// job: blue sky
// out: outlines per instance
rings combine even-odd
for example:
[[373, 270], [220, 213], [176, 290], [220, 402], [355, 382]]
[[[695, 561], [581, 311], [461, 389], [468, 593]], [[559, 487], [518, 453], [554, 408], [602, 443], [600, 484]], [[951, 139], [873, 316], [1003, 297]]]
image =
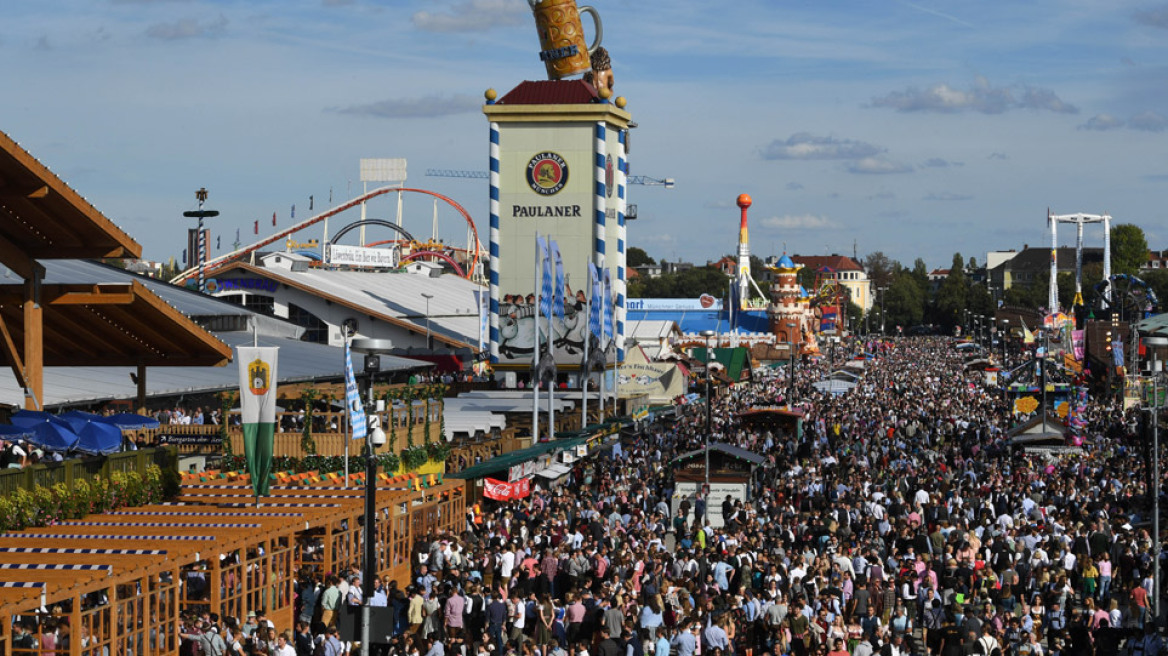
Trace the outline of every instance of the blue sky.
[[[633, 174], [675, 178], [676, 188], [632, 187], [641, 218], [629, 226], [629, 242], [658, 257], [704, 261], [735, 249], [738, 193], [750, 193], [752, 253], [883, 252], [906, 263], [923, 256], [930, 266], [947, 266], [954, 251], [983, 260], [986, 250], [1046, 244], [1045, 213], [1104, 212], [1144, 228], [1152, 248], [1168, 248], [1168, 3], [1115, 1], [745, 1], [737, 2], [593, 0], [604, 21], [604, 43], [613, 57], [617, 94], [625, 97], [637, 123], [629, 159]], [[0, 126], [143, 244], [149, 259], [178, 256], [186, 243], [183, 211], [195, 207], [194, 189], [209, 189], [208, 206], [223, 212], [211, 226], [227, 246], [240, 227], [246, 242], [256, 218], [269, 231], [273, 211], [286, 226], [293, 203], [301, 220], [313, 194], [317, 210], [357, 189], [360, 157], [407, 157], [410, 185], [446, 194], [466, 206], [486, 239], [486, 182], [426, 177], [426, 168], [486, 169], [488, 128], [480, 110], [484, 89], [508, 90], [523, 80], [545, 78], [527, 0], [248, 0], [42, 0], [8, 3], [0, 11]], [[405, 223], [416, 234], [429, 234], [431, 201], [407, 197]], [[463, 242], [465, 231], [452, 211], [439, 210], [440, 236]], [[384, 217], [395, 211], [389, 203], [371, 204], [370, 215]], [[1100, 228], [1087, 228], [1088, 245], [1101, 244]]]

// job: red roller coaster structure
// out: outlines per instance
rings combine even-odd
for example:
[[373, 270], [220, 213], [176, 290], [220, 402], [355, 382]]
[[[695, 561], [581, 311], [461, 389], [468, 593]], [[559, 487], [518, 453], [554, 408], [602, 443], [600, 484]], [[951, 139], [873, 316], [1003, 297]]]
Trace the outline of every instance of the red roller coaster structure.
[[[246, 246], [221, 256], [213, 258], [204, 264], [204, 274], [211, 273], [235, 259], [249, 255], [268, 245], [285, 239], [295, 233], [326, 219], [358, 206], [371, 199], [389, 193], [407, 192], [425, 194], [446, 202], [464, 218], [473, 236], [468, 252], [470, 265], [464, 272], [448, 255], [432, 252], [417, 252], [404, 259], [413, 259], [423, 255], [429, 255], [450, 262], [462, 277], [469, 278], [473, 276], [482, 252], [477, 230], [471, 216], [462, 206], [447, 196], [427, 190], [414, 188], [392, 187], [383, 187], [363, 194], [340, 205]], [[171, 279], [172, 284], [182, 285], [197, 274], [198, 266], [186, 270]]]

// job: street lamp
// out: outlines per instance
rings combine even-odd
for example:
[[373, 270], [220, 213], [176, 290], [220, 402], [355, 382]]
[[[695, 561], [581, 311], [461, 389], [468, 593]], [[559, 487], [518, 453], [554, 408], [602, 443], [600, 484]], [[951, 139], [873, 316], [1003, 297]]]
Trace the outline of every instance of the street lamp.
[[1008, 343], [1010, 335], [1010, 320], [1007, 318], [1003, 318], [1002, 321], [1003, 326], [1002, 329], [1001, 344], [1003, 368], [1005, 368], [1008, 354]]
[[888, 288], [887, 286], [882, 286], [877, 288], [880, 298], [880, 334], [883, 338], [885, 331], [885, 312], [884, 301], [885, 293]]
[[709, 510], [709, 500], [708, 496], [710, 483], [710, 466], [709, 453], [710, 437], [712, 429], [711, 416], [711, 378], [710, 361], [714, 358], [710, 339], [717, 334], [712, 330], [705, 330], [700, 333], [706, 344], [706, 361], [705, 365], [706, 375], [706, 433], [704, 454], [705, 466], [705, 483], [704, 494], [707, 498], [707, 514]]
[[420, 294], [425, 300], [426, 308], [425, 312], [426, 334], [426, 348], [432, 350], [430, 324], [429, 302], [435, 296], [424, 292]]
[[[380, 417], [374, 414], [366, 434], [366, 466], [364, 486], [364, 505], [363, 584], [362, 627], [361, 638], [362, 654], [368, 654], [371, 645], [372, 601], [375, 592], [374, 583], [376, 572], [376, 506], [377, 468], [374, 448], [385, 444], [386, 436], [380, 425]], [[380, 369], [380, 355], [389, 353], [393, 347], [390, 339], [359, 338], [352, 341], [351, 350], [365, 354], [365, 377], [368, 395], [372, 396], [371, 373]], [[375, 407], [370, 402], [369, 407]]]
[[204, 219], [218, 216], [220, 212], [213, 210], [204, 210], [204, 204], [208, 194], [206, 188], [201, 188], [195, 192], [199, 209], [195, 211], [183, 211], [183, 216], [189, 218], [198, 218], [197, 239], [197, 259], [198, 263], [197, 288], [200, 293], [205, 293], [205, 282], [204, 277], [207, 245], [204, 233]]

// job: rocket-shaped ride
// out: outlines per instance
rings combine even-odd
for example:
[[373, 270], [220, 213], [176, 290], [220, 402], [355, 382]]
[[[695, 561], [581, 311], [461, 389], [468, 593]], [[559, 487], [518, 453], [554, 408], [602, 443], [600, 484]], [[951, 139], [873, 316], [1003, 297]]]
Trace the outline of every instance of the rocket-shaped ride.
[[747, 309], [750, 294], [751, 279], [750, 268], [750, 258], [748, 234], [748, 225], [747, 210], [752, 204], [752, 198], [747, 194], [740, 194], [737, 199], [737, 204], [741, 211], [740, 226], [738, 241], [737, 254], [738, 259], [737, 268], [738, 301], [739, 309]]

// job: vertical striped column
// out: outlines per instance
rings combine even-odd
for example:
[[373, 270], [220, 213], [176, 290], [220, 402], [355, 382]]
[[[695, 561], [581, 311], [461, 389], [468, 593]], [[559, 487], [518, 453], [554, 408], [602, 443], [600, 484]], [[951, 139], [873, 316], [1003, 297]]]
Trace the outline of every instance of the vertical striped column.
[[594, 259], [596, 266], [601, 269], [605, 266], [606, 240], [606, 186], [605, 182], [606, 172], [606, 127], [604, 122], [597, 122], [595, 129], [594, 162], [595, 176], [594, 196], [595, 200]]
[[627, 285], [626, 272], [626, 232], [625, 215], [627, 204], [626, 194], [627, 180], [626, 141], [628, 134], [627, 128], [619, 131], [618, 162], [616, 171], [617, 197], [617, 223], [618, 227], [616, 293], [615, 316], [618, 363], [625, 359], [625, 326]]
[[[203, 218], [200, 216], [198, 228], [198, 237], [197, 241], [198, 247], [198, 264], [199, 268], [198, 275], [198, 291], [205, 294], [205, 277], [204, 268], [207, 260], [206, 255], [207, 246], [206, 239], [206, 232], [203, 226]], [[200, 213], [202, 210], [202, 202], [200, 202]]]
[[[1112, 274], [1111, 267], [1111, 249], [1110, 226], [1111, 216], [1106, 214], [1103, 216], [1104, 236], [1103, 271], [1102, 272], [1103, 280], [1110, 282], [1110, 278]], [[1112, 299], [1112, 291], [1110, 283], [1104, 290], [1104, 297], [1110, 307]]]
[[498, 123], [492, 122], [490, 126], [489, 167], [490, 202], [489, 206], [490, 218], [489, 253], [489, 293], [490, 299], [489, 320], [490, 362], [497, 365], [499, 358], [499, 274], [499, 241], [500, 237], [499, 200], [500, 167], [499, 152], [500, 135]]

